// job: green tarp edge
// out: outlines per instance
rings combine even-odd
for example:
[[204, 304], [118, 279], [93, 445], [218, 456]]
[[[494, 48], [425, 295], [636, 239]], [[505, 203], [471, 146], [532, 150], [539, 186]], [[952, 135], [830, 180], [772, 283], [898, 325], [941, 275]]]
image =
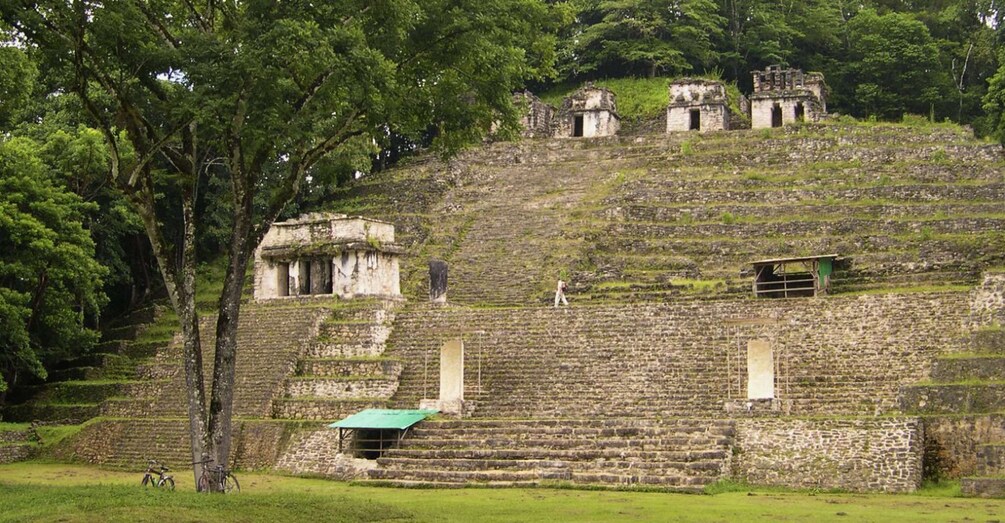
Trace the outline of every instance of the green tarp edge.
[[390, 409], [367, 409], [327, 426], [331, 428], [360, 429], [396, 429], [403, 430], [440, 411], [434, 410], [412, 410]]

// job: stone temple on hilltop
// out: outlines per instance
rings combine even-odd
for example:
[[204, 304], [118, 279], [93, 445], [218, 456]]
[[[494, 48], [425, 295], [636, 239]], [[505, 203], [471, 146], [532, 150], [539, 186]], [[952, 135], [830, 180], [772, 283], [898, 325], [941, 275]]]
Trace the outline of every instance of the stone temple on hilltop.
[[777, 127], [801, 121], [818, 121], [827, 113], [826, 104], [827, 89], [822, 73], [806, 73], [797, 69], [784, 69], [779, 66], [771, 66], [764, 70], [753, 72], [753, 92], [750, 97], [751, 113], [751, 127], [755, 129]]
[[669, 88], [670, 102], [667, 108], [667, 132], [684, 131], [697, 131], [701, 132], [723, 130], [729, 129], [730, 112], [729, 112], [725, 87], [721, 82], [701, 79], [684, 78], [673, 82]]
[[399, 255], [404, 251], [394, 243], [394, 225], [378, 220], [327, 213], [306, 214], [294, 220], [275, 223], [264, 238], [255, 254], [255, 299], [262, 300], [298, 296], [336, 295], [342, 298], [351, 298], [355, 296], [373, 296], [392, 297], [400, 295], [399, 270]]
[[620, 127], [620, 119], [616, 107], [615, 94], [608, 89], [588, 84], [565, 99], [561, 108], [556, 115], [552, 123], [553, 137], [598, 137], [616, 135]]

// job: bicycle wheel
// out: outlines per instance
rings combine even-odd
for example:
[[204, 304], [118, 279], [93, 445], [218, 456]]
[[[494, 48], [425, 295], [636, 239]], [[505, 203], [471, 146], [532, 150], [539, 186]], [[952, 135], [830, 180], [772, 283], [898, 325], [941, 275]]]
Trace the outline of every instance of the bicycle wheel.
[[198, 492], [209, 492], [209, 479], [208, 475], [204, 474], [199, 479], [197, 484], [197, 488]]
[[237, 478], [229, 473], [224, 477], [224, 493], [240, 493], [240, 488]]
[[154, 482], [153, 483], [152, 477], [148, 474], [146, 474], [143, 478], [141, 484], [144, 487], [149, 486], [147, 485], [152, 486]]
[[167, 477], [161, 479], [158, 483], [158, 487], [166, 488], [173, 491], [175, 488], [175, 483], [172, 477]]

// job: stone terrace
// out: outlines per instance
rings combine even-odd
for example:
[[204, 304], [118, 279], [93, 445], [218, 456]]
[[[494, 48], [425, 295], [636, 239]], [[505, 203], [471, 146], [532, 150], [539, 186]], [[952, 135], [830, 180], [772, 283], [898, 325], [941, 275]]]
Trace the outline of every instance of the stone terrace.
[[457, 308], [418, 308], [399, 315], [387, 352], [405, 362], [394, 406], [414, 409], [422, 397], [435, 397], [438, 391], [438, 350], [447, 339], [465, 339], [466, 396], [474, 400], [475, 418], [536, 418], [722, 416], [726, 399], [746, 399], [746, 348], [748, 339], [768, 340], [776, 355], [775, 391], [786, 413], [797, 415], [873, 414], [897, 411], [899, 388], [928, 377], [933, 357], [958, 345], [961, 324], [968, 308], [966, 293], [945, 292], [819, 299], [686, 301], [672, 304], [591, 307], [475, 309]]
[[[999, 146], [978, 142], [959, 129], [821, 124], [771, 130], [573, 140], [539, 140], [495, 144], [463, 155], [449, 165], [428, 161], [374, 175], [346, 189], [336, 210], [368, 214], [397, 223], [409, 253], [403, 264], [404, 292], [421, 299], [424, 293], [425, 262], [435, 256], [451, 263], [449, 300], [460, 305], [523, 305], [547, 302], [559, 270], [570, 270], [574, 297], [604, 303], [669, 300], [690, 293], [744, 293], [749, 287], [748, 261], [759, 258], [836, 252], [852, 258], [852, 268], [837, 275], [837, 291], [975, 284], [983, 267], [1003, 264], [1005, 215], [997, 205], [1005, 195], [1001, 173], [1005, 159]], [[409, 185], [426, 189], [414, 197], [400, 189]]]

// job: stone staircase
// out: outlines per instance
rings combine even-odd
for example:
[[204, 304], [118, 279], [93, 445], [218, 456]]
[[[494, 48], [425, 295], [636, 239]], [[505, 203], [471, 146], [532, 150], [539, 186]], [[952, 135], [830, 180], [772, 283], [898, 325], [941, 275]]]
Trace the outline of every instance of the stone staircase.
[[700, 492], [706, 486], [729, 475], [731, 447], [735, 434], [733, 421], [700, 419], [630, 420], [605, 419], [601, 420], [507, 420], [425, 421], [411, 430], [399, 448], [389, 450], [378, 461], [379, 467], [368, 472], [372, 480], [399, 486], [429, 485], [442, 486], [482, 485], [487, 486], [528, 486], [556, 482], [613, 487], [648, 487], [687, 492]]
[[[680, 300], [681, 296], [741, 295], [749, 291], [750, 260], [835, 252], [851, 258], [851, 267], [835, 276], [835, 292], [874, 291], [923, 286], [966, 287], [975, 284], [983, 267], [1005, 264], [1005, 218], [998, 205], [1005, 193], [1000, 174], [1004, 157], [999, 147], [976, 141], [964, 129], [817, 124], [774, 130], [738, 131], [697, 136], [687, 134], [632, 136], [582, 140], [534, 140], [494, 144], [466, 153], [446, 166], [432, 160], [379, 173], [346, 188], [337, 210], [362, 212], [401, 224], [408, 252], [403, 266], [404, 288], [416, 299], [425, 293], [425, 261], [436, 256], [450, 262], [449, 300], [463, 306], [522, 306], [548, 303], [558, 271], [569, 271], [573, 301], [599, 304]], [[419, 197], [402, 196], [402, 186], [418, 186], [430, 191]]]
[[387, 357], [384, 353], [395, 315], [395, 302], [378, 302], [367, 306], [361, 306], [333, 315], [320, 324], [317, 337], [310, 342], [296, 364], [294, 374], [284, 381], [282, 396], [274, 401], [272, 415], [278, 419], [336, 420], [366, 408], [386, 406], [387, 400], [396, 392], [402, 365], [400, 360]]
[[3, 408], [3, 420], [21, 422], [41, 421], [50, 424], [78, 424], [102, 414], [104, 404], [111, 398], [125, 395], [139, 384], [136, 373], [137, 368], [154, 356], [159, 348], [166, 347], [170, 340], [148, 331], [165, 311], [161, 305], [151, 305], [118, 319], [103, 330], [101, 340], [92, 353], [56, 363], [45, 382], [34, 386], [21, 387], [8, 397], [9, 404]]

